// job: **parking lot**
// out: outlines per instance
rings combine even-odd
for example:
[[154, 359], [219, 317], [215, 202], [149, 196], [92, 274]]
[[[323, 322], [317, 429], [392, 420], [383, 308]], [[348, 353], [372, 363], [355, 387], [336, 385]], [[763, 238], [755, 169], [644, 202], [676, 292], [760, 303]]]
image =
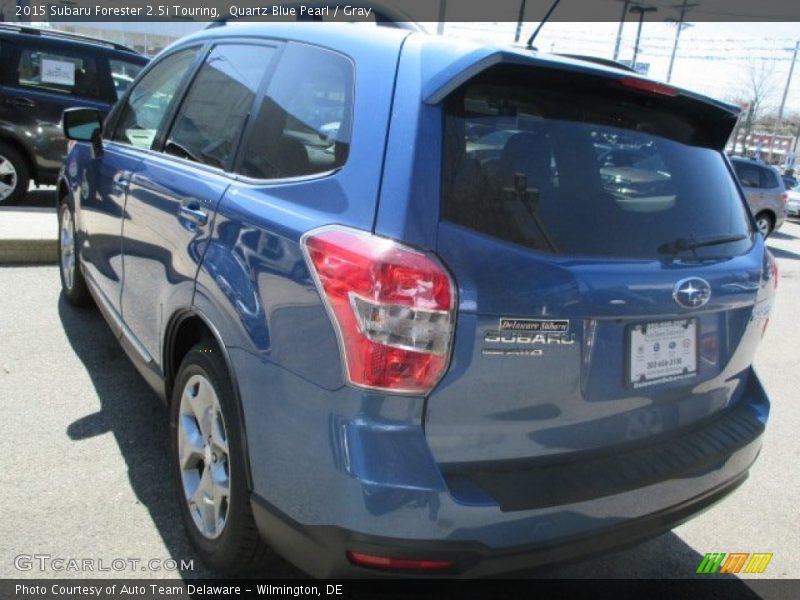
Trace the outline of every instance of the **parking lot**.
[[[3, 423], [0, 450], [4, 465], [0, 535], [0, 577], [118, 576], [137, 577], [210, 577], [190, 548], [175, 505], [168, 461], [167, 411], [139, 377], [96, 310], [77, 310], [61, 300], [56, 266], [22, 267], [0, 266], [0, 407]], [[795, 475], [800, 425], [798, 342], [800, 338], [797, 298], [800, 294], [800, 222], [790, 221], [769, 241], [780, 267], [779, 296], [756, 364], [773, 404], [772, 414], [761, 455], [745, 485], [721, 504], [679, 528], [636, 547], [568, 565], [536, 570], [528, 575], [542, 577], [691, 578], [706, 552], [767, 552], [775, 554], [763, 578], [798, 578], [800, 558], [796, 551], [800, 530], [800, 512], [796, 508], [800, 485]], [[94, 558], [109, 564], [116, 558], [194, 561], [188, 567], [82, 573], [64, 572], [53, 567], [19, 570], [13, 559], [20, 555], [46, 555], [56, 558]], [[258, 574], [269, 577], [298, 577], [302, 574], [276, 556]]]

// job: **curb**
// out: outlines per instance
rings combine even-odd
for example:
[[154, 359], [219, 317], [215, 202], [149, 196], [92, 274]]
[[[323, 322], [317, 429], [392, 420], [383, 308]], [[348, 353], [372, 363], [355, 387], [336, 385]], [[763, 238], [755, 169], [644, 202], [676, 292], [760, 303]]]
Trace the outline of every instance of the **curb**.
[[45, 264], [57, 264], [59, 257], [57, 237], [57, 220], [55, 209], [50, 207], [26, 206], [0, 207], [0, 265], [7, 265], [24, 264], [28, 265]]
[[0, 265], [27, 264], [56, 264], [58, 261], [58, 244], [56, 240], [50, 239], [2, 239], [0, 242]]

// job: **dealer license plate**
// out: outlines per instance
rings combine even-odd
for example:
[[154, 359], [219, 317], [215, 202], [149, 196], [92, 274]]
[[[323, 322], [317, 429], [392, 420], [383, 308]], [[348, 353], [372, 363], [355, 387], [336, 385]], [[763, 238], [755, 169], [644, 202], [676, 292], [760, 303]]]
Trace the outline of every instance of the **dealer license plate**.
[[666, 321], [638, 324], [629, 327], [628, 350], [628, 384], [633, 387], [641, 387], [665, 382], [691, 378], [697, 374], [697, 347], [698, 331], [696, 318], [682, 320]]

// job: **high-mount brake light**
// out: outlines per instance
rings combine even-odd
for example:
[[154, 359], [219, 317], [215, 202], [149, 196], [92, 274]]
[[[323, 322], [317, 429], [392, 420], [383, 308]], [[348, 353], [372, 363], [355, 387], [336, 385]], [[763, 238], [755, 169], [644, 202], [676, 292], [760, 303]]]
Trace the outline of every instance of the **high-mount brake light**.
[[674, 97], [679, 94], [679, 90], [671, 86], [648, 80], [634, 77], [624, 77], [616, 81], [621, 86], [638, 91], [659, 95]]
[[456, 304], [456, 290], [451, 278], [435, 257], [386, 238], [342, 227], [327, 227], [310, 232], [301, 240], [310, 271], [338, 331], [348, 381], [356, 386], [399, 393], [425, 394], [433, 388], [447, 369], [453, 336]]

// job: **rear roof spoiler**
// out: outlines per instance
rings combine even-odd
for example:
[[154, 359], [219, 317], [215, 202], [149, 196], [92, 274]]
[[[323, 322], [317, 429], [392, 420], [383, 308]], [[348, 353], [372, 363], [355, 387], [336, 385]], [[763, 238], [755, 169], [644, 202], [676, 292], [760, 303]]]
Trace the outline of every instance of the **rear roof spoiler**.
[[[485, 46], [476, 48], [464, 54], [439, 70], [427, 80], [423, 88], [422, 95], [424, 103], [433, 105], [438, 104], [459, 87], [476, 76], [494, 66], [501, 64], [563, 69], [567, 71], [604, 76], [610, 79], [631, 79], [634, 75], [617, 67], [590, 61], [583, 57], [575, 57], [541, 54], [530, 51], [521, 51]], [[674, 88], [680, 96], [704, 103], [736, 116], [741, 112], [741, 107], [683, 89]], [[658, 81], [642, 77], [635, 78], [658, 85]]]

